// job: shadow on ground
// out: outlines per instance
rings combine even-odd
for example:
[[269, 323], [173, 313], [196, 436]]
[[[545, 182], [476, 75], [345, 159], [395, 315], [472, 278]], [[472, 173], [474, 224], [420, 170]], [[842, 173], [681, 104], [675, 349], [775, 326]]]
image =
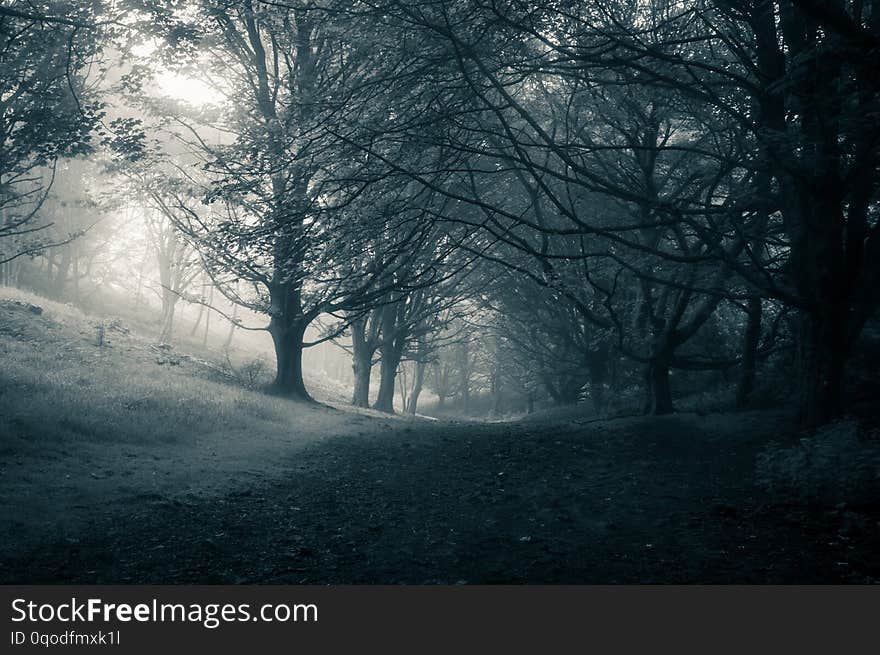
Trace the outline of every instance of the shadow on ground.
[[780, 432], [786, 417], [759, 414], [700, 419], [694, 416], [623, 420], [584, 424], [578, 422], [498, 424], [414, 423], [383, 432], [326, 439], [290, 455], [278, 476], [215, 498], [172, 498], [150, 493], [94, 514], [81, 533], [21, 552], [6, 551], [0, 576], [4, 583], [682, 583], [868, 583], [880, 581], [880, 516], [875, 509], [812, 509], [767, 505], [753, 482], [756, 451]]

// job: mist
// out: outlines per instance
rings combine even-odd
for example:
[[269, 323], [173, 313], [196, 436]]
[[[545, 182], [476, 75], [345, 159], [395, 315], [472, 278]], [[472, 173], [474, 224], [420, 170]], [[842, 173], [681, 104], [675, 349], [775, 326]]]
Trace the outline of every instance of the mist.
[[833, 11], [798, 2], [401, 2], [121, 1], [51, 2], [15, 0], [0, 7], [0, 312], [2, 475], [3, 575], [4, 582], [509, 583], [875, 583], [880, 575], [880, 403], [880, 135], [875, 2], [843, 2]]

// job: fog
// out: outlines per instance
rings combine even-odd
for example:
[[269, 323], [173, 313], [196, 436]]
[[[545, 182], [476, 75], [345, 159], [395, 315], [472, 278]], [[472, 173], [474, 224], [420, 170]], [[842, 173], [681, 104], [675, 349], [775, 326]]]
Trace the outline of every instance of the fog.
[[[14, 0], [0, 6], [0, 338], [3, 447], [20, 463], [5, 489], [28, 507], [6, 517], [21, 530], [3, 557], [15, 562], [55, 542], [33, 516], [46, 512], [69, 539], [105, 514], [101, 504], [116, 492], [160, 534], [168, 536], [151, 502], [171, 503], [169, 525], [202, 527], [166, 568], [134, 547], [154, 533], [114, 532], [90, 546], [130, 558], [101, 570], [101, 580], [289, 581], [299, 569], [277, 560], [261, 568], [217, 547], [219, 565], [199, 549], [234, 531], [232, 516], [263, 517], [239, 535], [254, 554], [270, 542], [301, 558], [302, 581], [431, 582], [710, 581], [877, 582], [876, 537], [880, 358], [880, 134], [875, 2], [841, 2], [833, 14], [803, 2], [336, 2], [232, 0], [46, 2]], [[30, 581], [63, 579], [61, 556], [53, 550]], [[51, 480], [67, 480], [82, 503], [64, 499]], [[330, 499], [300, 512], [297, 493]], [[220, 496], [232, 509], [221, 512], [200, 506]], [[581, 551], [605, 543], [601, 562]], [[847, 571], [822, 568], [829, 561], [846, 561]], [[78, 561], [72, 579], [94, 570]], [[807, 563], [790, 556], [802, 545]]]

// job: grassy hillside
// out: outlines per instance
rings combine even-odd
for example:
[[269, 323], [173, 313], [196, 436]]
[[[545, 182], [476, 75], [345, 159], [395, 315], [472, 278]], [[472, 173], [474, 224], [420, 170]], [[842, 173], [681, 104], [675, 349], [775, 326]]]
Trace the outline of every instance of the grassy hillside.
[[[123, 321], [111, 315], [88, 315], [76, 308], [8, 288], [0, 291], [0, 349], [5, 363], [0, 376], [2, 420], [8, 431], [45, 440], [63, 439], [141, 443], [157, 440], [174, 441], [223, 428], [232, 429], [263, 423], [290, 423], [295, 406], [285, 401], [245, 388], [241, 368], [221, 355], [187, 343], [183, 348], [160, 348], [151, 340], [145, 327]], [[331, 402], [345, 401], [339, 388], [319, 379], [308, 380], [317, 400]], [[103, 345], [96, 346], [96, 325], [105, 325]], [[166, 434], [168, 424], [176, 427], [174, 434]]]
[[[153, 494], [177, 496], [225, 493], [277, 471], [279, 457], [288, 457], [304, 445], [338, 434], [356, 434], [362, 429], [380, 430], [401, 419], [376, 417], [372, 412], [345, 408], [343, 392], [318, 378], [307, 380], [316, 398], [332, 405], [305, 406], [245, 386], [223, 356], [202, 351], [195, 355], [182, 348], [163, 349], [154, 343], [149, 330], [109, 315], [87, 315], [75, 307], [6, 288], [0, 290], [0, 489], [0, 525], [21, 544], [36, 538], [50, 523], [62, 531], [86, 518], [92, 507]], [[97, 347], [95, 333], [97, 324], [105, 325], [104, 343]]]

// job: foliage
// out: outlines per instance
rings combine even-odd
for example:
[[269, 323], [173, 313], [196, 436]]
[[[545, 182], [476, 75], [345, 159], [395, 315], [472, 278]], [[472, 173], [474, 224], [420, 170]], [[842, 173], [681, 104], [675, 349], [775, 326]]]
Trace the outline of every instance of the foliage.
[[854, 505], [877, 505], [880, 501], [880, 434], [863, 434], [854, 420], [841, 420], [817, 430], [813, 435], [801, 439], [797, 445], [786, 447], [774, 442], [767, 446], [757, 457], [757, 480], [774, 502], [779, 500], [802, 504], [832, 506], [842, 503]]
[[[10, 261], [22, 255], [35, 252], [53, 241], [44, 234], [48, 222], [40, 220], [38, 213], [54, 180], [56, 163], [60, 158], [77, 156], [94, 152], [93, 135], [103, 116], [103, 102], [96, 97], [88, 79], [90, 68], [104, 45], [94, 32], [93, 25], [104, 4], [100, 0], [54, 3], [15, 0], [5, 8], [11, 13], [0, 12], [0, 108], [0, 262]], [[65, 16], [64, 22], [40, 19], [56, 12]]]
[[254, 389], [267, 384], [271, 381], [270, 366], [268, 362], [263, 356], [250, 359], [239, 366], [234, 366], [227, 356], [227, 363], [228, 369], [239, 383], [246, 388], [250, 389]]
[[[301, 374], [306, 331], [315, 321], [333, 325], [321, 339], [352, 339], [357, 404], [367, 403], [371, 367], [380, 364], [382, 408], [390, 412], [400, 363], [414, 360], [442, 400], [487, 390], [500, 406], [502, 395], [567, 404], [589, 401], [600, 415], [641, 392], [643, 412], [664, 415], [689, 406], [727, 408], [729, 387], [738, 409], [792, 400], [778, 390], [796, 387], [801, 425], [814, 427], [842, 414], [857, 342], [880, 305], [880, 201], [876, 3], [841, 0], [833, 10], [794, 0], [751, 2], [560, 2], [387, 0], [381, 2], [216, 0], [122, 0], [126, 20], [109, 20], [104, 3], [91, 0], [62, 18], [48, 15], [68, 3], [11, 2], [22, 11], [0, 10], [0, 19], [46, 39], [45, 51], [9, 37], [3, 96], [13, 117], [0, 170], [4, 198], [16, 198], [0, 232], [15, 235], [42, 203], [54, 161], [89, 147], [105, 101], [117, 100], [100, 144], [113, 156], [112, 168], [138, 178], [226, 300], [266, 316], [276, 352], [276, 386], [292, 397], [309, 398]], [[160, 91], [168, 74], [211, 91], [211, 100], [201, 105]], [[89, 64], [107, 73], [100, 55], [110, 42], [121, 57], [105, 96], [95, 94]], [[438, 353], [455, 314], [480, 331]], [[702, 388], [708, 380], [725, 390], [714, 394]]]

